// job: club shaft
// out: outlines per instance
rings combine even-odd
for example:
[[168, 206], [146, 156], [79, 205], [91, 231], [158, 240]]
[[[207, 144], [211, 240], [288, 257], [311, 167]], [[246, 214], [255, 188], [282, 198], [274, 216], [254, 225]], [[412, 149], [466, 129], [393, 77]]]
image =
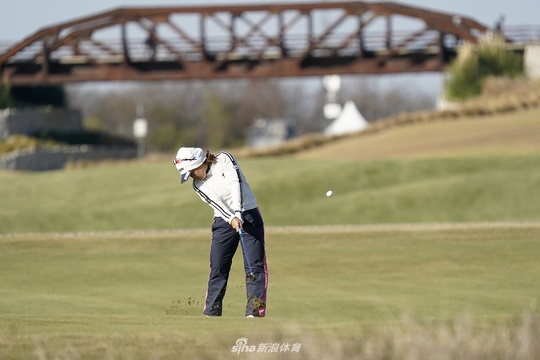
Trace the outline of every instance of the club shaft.
[[241, 243], [243, 250], [246, 262], [247, 262], [250, 275], [254, 274], [253, 273], [250, 260], [246, 246], [244, 241], [242, 229], [240, 227], [239, 232], [239, 234]]

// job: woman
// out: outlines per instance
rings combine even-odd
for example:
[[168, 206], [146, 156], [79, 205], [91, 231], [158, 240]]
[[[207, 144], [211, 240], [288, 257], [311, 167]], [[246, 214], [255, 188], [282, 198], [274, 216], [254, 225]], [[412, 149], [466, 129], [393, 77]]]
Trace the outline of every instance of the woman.
[[208, 151], [204, 152], [201, 148], [183, 147], [178, 150], [174, 162], [175, 166], [180, 173], [182, 184], [192, 176], [194, 190], [214, 211], [214, 221], [212, 227], [212, 242], [210, 252], [210, 273], [204, 309], [203, 313], [207, 316], [222, 316], [223, 300], [226, 290], [233, 257], [237, 249], [239, 242], [242, 242], [244, 255], [244, 267], [246, 274], [246, 288], [247, 296], [246, 317], [264, 317], [266, 310], [266, 296], [268, 280], [264, 235], [264, 224], [254, 195], [235, 159], [230, 153], [224, 152], [214, 155]]

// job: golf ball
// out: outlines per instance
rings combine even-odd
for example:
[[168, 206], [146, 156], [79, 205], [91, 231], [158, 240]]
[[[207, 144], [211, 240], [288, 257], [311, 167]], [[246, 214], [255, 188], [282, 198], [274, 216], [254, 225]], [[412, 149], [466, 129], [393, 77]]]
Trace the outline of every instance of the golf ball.
[[328, 197], [331, 197], [333, 195], [333, 191], [332, 190], [328, 190], [326, 193], [327, 198]]

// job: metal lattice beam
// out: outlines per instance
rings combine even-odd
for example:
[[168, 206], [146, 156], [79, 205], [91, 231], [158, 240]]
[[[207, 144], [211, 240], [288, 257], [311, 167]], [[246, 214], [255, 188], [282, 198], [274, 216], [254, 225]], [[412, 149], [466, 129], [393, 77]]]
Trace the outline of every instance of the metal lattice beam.
[[456, 46], [463, 42], [476, 42], [487, 31], [487, 27], [466, 16], [444, 13], [392, 3], [357, 2], [346, 2], [227, 6], [121, 8], [42, 29], [0, 54], [0, 72], [4, 80], [12, 84], [50, 84], [70, 82], [99, 81], [210, 79], [251, 77], [278, 77], [322, 75], [328, 73], [380, 73], [440, 71], [455, 54]]

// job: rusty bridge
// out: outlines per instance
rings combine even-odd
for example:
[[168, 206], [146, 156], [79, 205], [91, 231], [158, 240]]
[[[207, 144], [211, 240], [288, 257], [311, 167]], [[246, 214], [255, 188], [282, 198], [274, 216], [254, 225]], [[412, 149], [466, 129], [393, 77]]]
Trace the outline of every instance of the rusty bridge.
[[386, 73], [440, 71], [456, 54], [457, 46], [464, 42], [475, 43], [490, 30], [484, 25], [464, 15], [442, 13], [430, 10], [387, 2], [355, 2], [307, 3], [269, 5], [121, 8], [42, 29], [18, 43], [0, 47], [0, 73], [3, 80], [12, 85], [51, 84], [91, 81], [129, 81], [311, 76], [329, 74], [382, 74]]

